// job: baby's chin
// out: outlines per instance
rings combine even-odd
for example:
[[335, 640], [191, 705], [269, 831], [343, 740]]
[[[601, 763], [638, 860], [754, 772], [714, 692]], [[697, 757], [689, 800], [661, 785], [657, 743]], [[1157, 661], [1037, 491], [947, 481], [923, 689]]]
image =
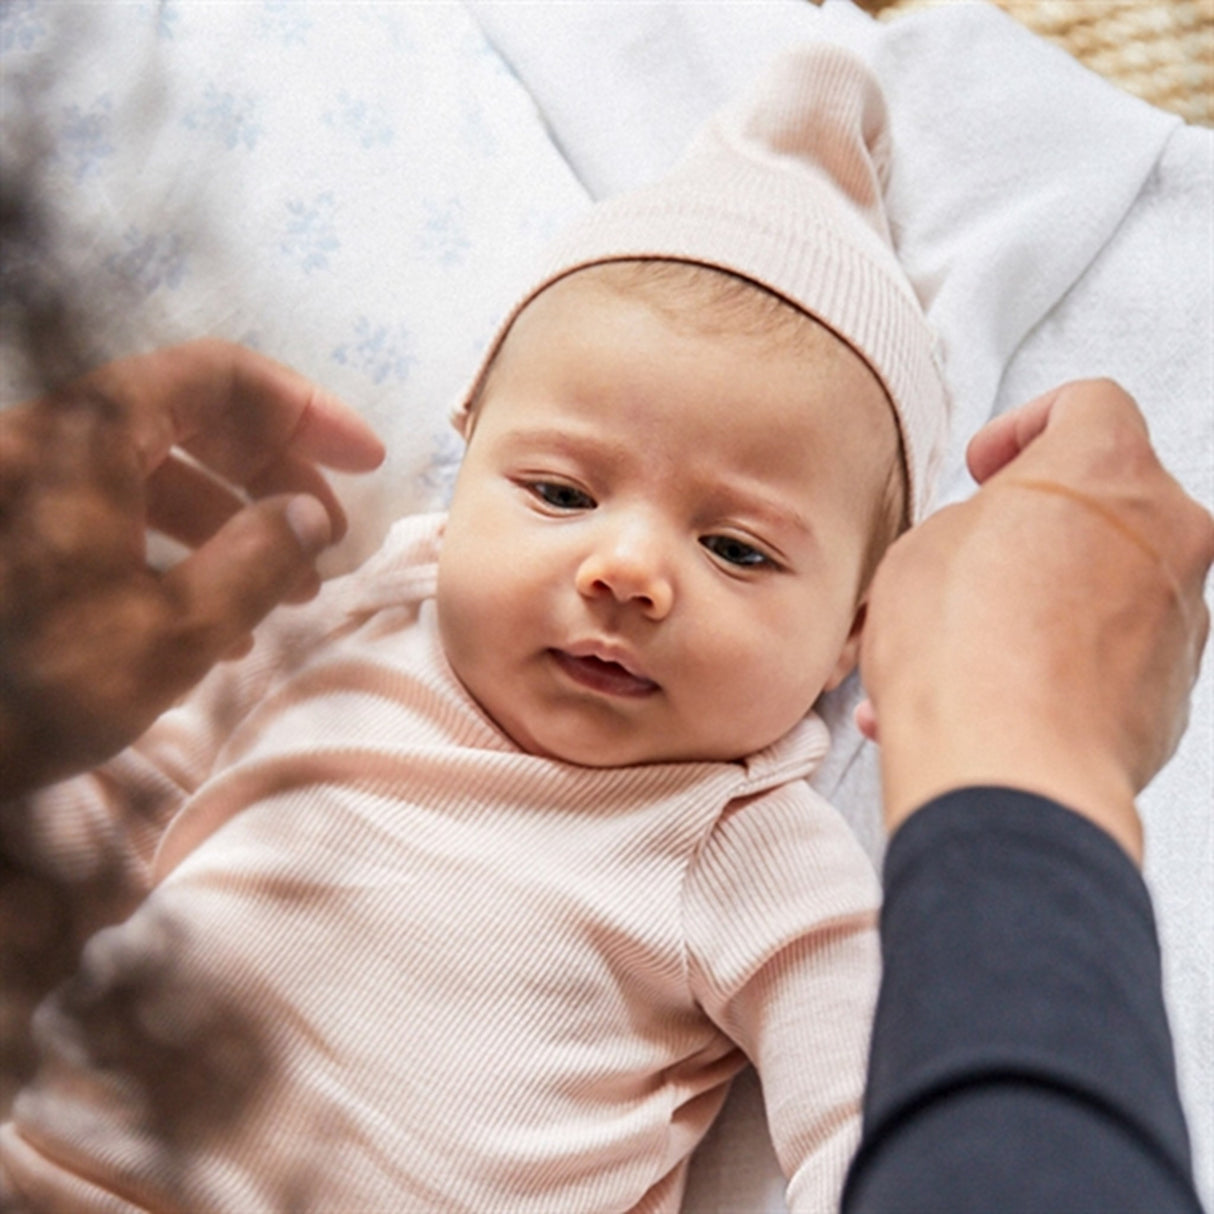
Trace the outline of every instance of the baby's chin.
[[672, 739], [657, 741], [651, 737], [612, 736], [608, 730], [601, 736], [566, 736], [565, 731], [528, 731], [517, 725], [511, 730], [499, 722], [498, 726], [522, 751], [547, 759], [585, 768], [598, 769], [689, 763], [720, 763], [739, 762], [775, 743], [789, 731], [744, 750], [724, 744], [714, 746], [706, 741], [692, 742]]
[[[466, 678], [453, 664], [455, 676], [495, 728], [520, 751], [534, 756], [579, 767], [598, 769], [690, 763], [727, 763], [743, 761], [780, 741], [804, 719], [804, 711], [791, 720], [768, 721], [766, 727], [744, 732], [733, 727], [732, 722], [706, 737], [706, 732], [675, 728], [666, 731], [655, 725], [652, 714], [645, 722], [616, 711], [607, 703], [596, 706], [590, 697], [566, 711], [550, 705], [547, 711], [532, 713], [521, 711], [514, 697], [501, 697], [495, 703], [491, 694], [477, 695], [476, 681]], [[480, 689], [492, 693], [492, 687]]]

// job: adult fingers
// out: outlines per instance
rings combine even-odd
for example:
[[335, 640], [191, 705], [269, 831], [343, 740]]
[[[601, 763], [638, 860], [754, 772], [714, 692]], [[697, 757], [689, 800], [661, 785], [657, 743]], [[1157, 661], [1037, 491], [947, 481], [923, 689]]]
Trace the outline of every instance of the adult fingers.
[[203, 339], [111, 363], [86, 376], [85, 384], [118, 402], [129, 414], [134, 440], [147, 469], [154, 468], [178, 444], [222, 476], [242, 485], [287, 452], [344, 471], [370, 471], [383, 460], [383, 445], [358, 414], [296, 372], [245, 347], [213, 339]]
[[[203, 341], [204, 355], [217, 360], [216, 372], [228, 370], [227, 398], [211, 397], [205, 404], [197, 434], [182, 444], [208, 462], [233, 458], [241, 460], [258, 449], [249, 439], [261, 436], [269, 448], [284, 437], [277, 449], [299, 461], [307, 460], [343, 472], [366, 472], [378, 467], [384, 456], [384, 446], [366, 422], [343, 402], [291, 369], [245, 347]], [[213, 392], [222, 381], [218, 376], [202, 384]], [[216, 427], [213, 422], [222, 415], [227, 424]], [[264, 460], [254, 465], [259, 471], [272, 461]], [[234, 435], [241, 441], [233, 449], [230, 440]], [[250, 478], [241, 475], [242, 484]]]
[[338, 498], [326, 479], [314, 465], [301, 458], [288, 454], [281, 459], [265, 467], [247, 482], [246, 487], [251, 496], [256, 499], [285, 494], [304, 494], [316, 498], [325, 508], [329, 516], [331, 531], [331, 542], [335, 543], [345, 536], [347, 529], [347, 518]]
[[234, 515], [247, 505], [249, 497], [255, 500], [273, 496], [305, 494], [318, 500], [329, 514], [331, 542], [339, 541], [347, 531], [347, 518], [337, 496], [322, 474], [311, 463], [287, 457], [267, 467], [243, 487], [249, 496], [242, 496], [196, 463], [173, 452], [149, 475], [147, 483], [148, 523], [158, 530], [192, 547], [201, 546]]
[[162, 657], [170, 678], [186, 687], [217, 660], [233, 650], [273, 607], [285, 600], [296, 601], [313, 593], [320, 583], [312, 562], [331, 539], [331, 527], [326, 509], [314, 499], [301, 495], [265, 499], [235, 514], [209, 541], [163, 576], [165, 597], [175, 606], [175, 625], [157, 640], [155, 657]]
[[1007, 483], [1060, 493], [1102, 516], [1117, 531], [1154, 557], [1164, 569], [1179, 596], [1195, 614], [1214, 554], [1214, 518], [1166, 471], [1151, 443], [1145, 419], [1132, 397], [1110, 380], [1074, 382], [1059, 389], [1046, 410], [1044, 425], [1034, 434], [1036, 419], [1031, 415], [1021, 422], [1022, 452], [1014, 464], [1000, 470]]
[[1127, 426], [1146, 437], [1146, 424], [1134, 400], [1112, 380], [1088, 380], [1069, 383], [1044, 394], [992, 420], [973, 437], [967, 448], [967, 466], [978, 484], [984, 483], [1028, 449], [1048, 428], [1061, 429], [1081, 442], [1094, 442], [1103, 434]]
[[879, 731], [876, 712], [871, 700], [867, 697], [860, 701], [854, 710], [853, 716], [854, 722], [862, 735], [871, 742], [879, 743]]
[[1043, 431], [1061, 390], [1057, 389], [996, 417], [976, 433], [969, 443], [966, 452], [967, 465], [975, 481], [982, 484], [1018, 456], [1028, 444]]
[[1061, 495], [1102, 518], [1113, 530], [1151, 556], [1160, 565], [1191, 621], [1200, 648], [1207, 632], [1202, 590], [1214, 553], [1214, 525], [1208, 512], [1188, 495], [1162, 465], [1151, 444], [1146, 422], [1134, 399], [1111, 380], [1092, 380], [1070, 383], [994, 420], [972, 440], [967, 458], [975, 478], [987, 485], [1004, 484]]
[[370, 471], [379, 466], [386, 454], [382, 442], [363, 418], [342, 401], [283, 365], [237, 346], [233, 374], [233, 395], [238, 405], [251, 407], [261, 399], [289, 397], [303, 401], [303, 408], [291, 436], [290, 450], [299, 458], [311, 460], [335, 470], [354, 473]]
[[151, 527], [193, 548], [202, 545], [247, 504], [235, 491], [195, 465], [171, 453], [149, 476], [146, 483], [147, 522]]

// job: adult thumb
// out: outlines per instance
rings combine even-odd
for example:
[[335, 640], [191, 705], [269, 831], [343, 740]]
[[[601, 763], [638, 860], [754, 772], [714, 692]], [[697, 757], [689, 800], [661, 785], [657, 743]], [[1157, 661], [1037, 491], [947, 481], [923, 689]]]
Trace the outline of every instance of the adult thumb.
[[188, 686], [233, 648], [279, 603], [310, 597], [320, 583], [313, 561], [331, 541], [332, 525], [327, 510], [317, 499], [306, 495], [282, 495], [261, 500], [237, 512], [204, 544], [164, 575], [163, 587], [177, 619], [161, 647], [170, 668]]

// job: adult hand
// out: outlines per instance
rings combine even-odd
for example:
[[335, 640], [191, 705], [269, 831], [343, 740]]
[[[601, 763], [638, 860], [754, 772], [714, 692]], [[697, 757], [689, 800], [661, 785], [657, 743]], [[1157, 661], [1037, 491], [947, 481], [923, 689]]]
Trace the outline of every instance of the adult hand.
[[[202, 340], [109, 364], [52, 395], [0, 412], [0, 796], [8, 797], [98, 763], [129, 743], [218, 660], [247, 646], [250, 630], [276, 603], [309, 598], [320, 585], [313, 558], [345, 530], [344, 514], [318, 466], [350, 471], [370, 471], [383, 459], [383, 446], [356, 414], [288, 369], [245, 348], [214, 340]], [[147, 565], [146, 528], [153, 527], [197, 550], [165, 572]]]
[[967, 463], [981, 487], [971, 500], [938, 512], [892, 547], [873, 580], [860, 665], [869, 700], [856, 714], [862, 730], [881, 742], [886, 821], [890, 831], [925, 801], [952, 788], [986, 784], [1007, 785], [1048, 796], [1095, 820], [1141, 862], [1141, 830], [1133, 799], [1172, 754], [1186, 724], [1188, 701], [1210, 624], [1202, 588], [1214, 555], [1214, 521], [1159, 465], [1135, 402], [1111, 381], [1071, 383], [991, 422], [971, 441]]

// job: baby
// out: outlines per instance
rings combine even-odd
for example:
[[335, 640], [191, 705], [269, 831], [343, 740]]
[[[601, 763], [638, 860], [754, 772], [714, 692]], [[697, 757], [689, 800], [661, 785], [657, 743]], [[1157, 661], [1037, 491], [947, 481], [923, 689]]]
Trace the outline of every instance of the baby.
[[77, 976], [39, 1014], [43, 1061], [0, 1138], [8, 1185], [33, 1208], [81, 1210], [644, 1211], [678, 1210], [688, 1161], [747, 1059], [757, 1066], [793, 1210], [833, 1210], [856, 1138], [877, 964], [875, 874], [842, 820], [807, 784], [829, 741], [811, 705], [855, 666], [867, 581], [887, 544], [925, 508], [946, 413], [929, 335], [892, 252], [881, 206], [884, 108], [866, 69], [843, 52], [819, 46], [782, 59], [749, 104], [720, 116], [667, 179], [596, 208], [566, 235], [501, 328], [457, 418], [469, 444], [447, 516], [402, 521], [364, 569], [329, 584], [313, 604], [272, 617], [249, 657], [221, 668], [118, 760], [45, 795], [47, 821], [129, 835], [130, 865], [148, 891], [126, 920], [91, 939]]

